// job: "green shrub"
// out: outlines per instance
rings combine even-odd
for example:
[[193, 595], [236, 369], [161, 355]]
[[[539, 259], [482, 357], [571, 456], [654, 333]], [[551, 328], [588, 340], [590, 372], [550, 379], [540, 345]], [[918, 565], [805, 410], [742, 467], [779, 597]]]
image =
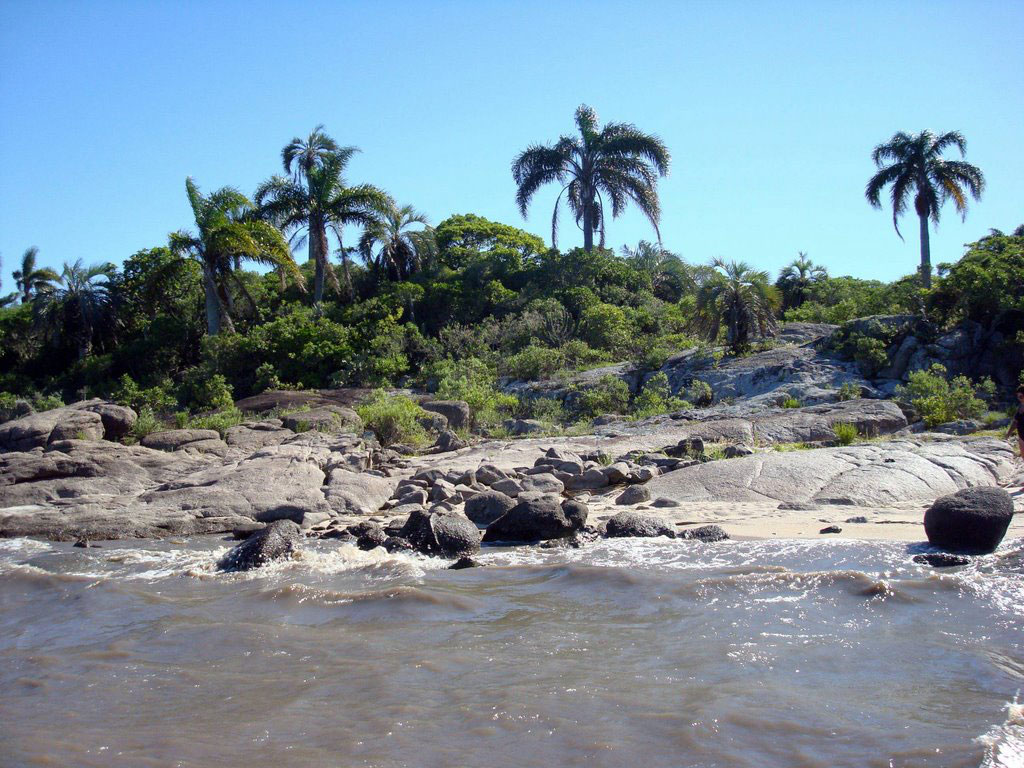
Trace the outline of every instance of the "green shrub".
[[529, 418], [556, 425], [564, 424], [568, 419], [565, 407], [560, 399], [547, 397], [527, 398], [520, 399], [520, 407], [516, 415], [520, 418]]
[[426, 431], [418, 420], [427, 414], [419, 405], [406, 396], [398, 395], [389, 395], [382, 390], [375, 390], [367, 401], [355, 408], [366, 428], [372, 430], [383, 447], [399, 443], [404, 443], [416, 446], [425, 445], [429, 440]]
[[195, 411], [225, 411], [233, 408], [234, 404], [231, 388], [224, 376], [218, 373], [212, 374], [206, 366], [198, 366], [189, 369], [183, 374], [182, 382], [179, 388], [179, 398], [181, 402]]
[[501, 374], [519, 380], [532, 381], [549, 378], [564, 366], [565, 362], [564, 357], [561, 351], [531, 344], [522, 350], [500, 361], [498, 366]]
[[781, 404], [781, 408], [792, 409], [796, 409], [802, 407], [802, 404], [800, 400], [790, 395], [785, 398]]
[[162, 424], [149, 406], [144, 406], [139, 409], [136, 420], [132, 427], [130, 434], [137, 441], [139, 441], [148, 435], [162, 428]]
[[699, 407], [703, 407], [710, 406], [713, 401], [713, 393], [709, 384], [703, 380], [697, 379], [693, 379], [687, 389], [687, 399], [695, 405]]
[[138, 413], [147, 408], [155, 413], [164, 414], [172, 412], [179, 406], [175, 395], [173, 383], [168, 379], [152, 387], [142, 389], [128, 374], [124, 374], [110, 393], [110, 399], [119, 404], [131, 407]]
[[888, 365], [887, 345], [880, 339], [865, 336], [855, 335], [851, 337], [854, 347], [853, 357], [861, 374], [869, 378], [875, 376], [882, 369]]
[[600, 415], [610, 413], [627, 414], [629, 405], [630, 393], [628, 385], [616, 376], [609, 374], [601, 377], [595, 384], [577, 385], [574, 391], [575, 406], [581, 418], [593, 418]]
[[853, 382], [846, 382], [841, 385], [838, 391], [838, 399], [841, 401], [846, 401], [856, 399], [861, 396], [861, 388]]
[[852, 444], [859, 436], [859, 431], [855, 425], [847, 423], [836, 423], [831, 427], [839, 444], [844, 446]]
[[457, 362], [447, 361], [442, 365], [436, 366], [434, 370], [440, 377], [438, 382], [437, 393], [439, 399], [465, 400], [470, 408], [474, 425], [494, 424], [504, 420], [518, 405], [518, 399], [513, 395], [505, 394], [498, 390], [495, 372], [479, 359], [471, 358]]
[[987, 379], [974, 385], [966, 376], [957, 376], [951, 381], [947, 380], [947, 369], [939, 364], [933, 364], [928, 371], [919, 370], [909, 373], [907, 385], [898, 387], [896, 391], [897, 397], [911, 404], [928, 427], [960, 419], [966, 419], [981, 416], [986, 410], [986, 403], [976, 395], [980, 393], [991, 396], [995, 386]]
[[671, 350], [667, 346], [660, 342], [654, 342], [649, 344], [642, 344], [639, 351], [634, 360], [637, 365], [641, 370], [648, 371], [660, 369], [665, 363], [671, 354]]
[[36, 393], [31, 399], [31, 403], [35, 411], [40, 412], [62, 407], [66, 404], [59, 395]]
[[282, 384], [272, 363], [265, 362], [256, 368], [255, 375], [254, 391], [258, 393], [264, 392], [270, 390], [277, 390], [282, 389]]
[[601, 303], [587, 308], [582, 313], [582, 328], [584, 340], [592, 347], [613, 352], [621, 350], [629, 344], [630, 336], [629, 324], [624, 311], [619, 307], [611, 304]]
[[241, 423], [245, 418], [242, 412], [236, 408], [233, 407], [214, 413], [196, 417], [189, 420], [188, 427], [196, 429], [208, 429], [217, 431], [223, 439], [228, 428], [235, 426]]
[[645, 418], [690, 407], [690, 404], [682, 399], [672, 395], [667, 375], [661, 372], [650, 378], [634, 399], [633, 406], [633, 415], [639, 418]]

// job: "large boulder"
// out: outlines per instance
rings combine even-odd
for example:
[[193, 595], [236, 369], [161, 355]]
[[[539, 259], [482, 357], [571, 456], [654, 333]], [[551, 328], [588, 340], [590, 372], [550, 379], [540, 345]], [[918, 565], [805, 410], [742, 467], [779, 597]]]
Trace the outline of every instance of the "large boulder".
[[103, 437], [108, 440], [113, 441], [119, 440], [130, 433], [137, 419], [137, 413], [131, 408], [104, 401], [88, 401], [80, 404], [75, 404], [69, 407], [99, 414], [102, 422], [104, 433]]
[[78, 439], [91, 440], [103, 439], [104, 431], [101, 414], [69, 407], [63, 407], [37, 413], [33, 413], [0, 425], [0, 451], [28, 451], [57, 441]]
[[471, 521], [480, 526], [485, 527], [489, 525], [516, 506], [516, 501], [511, 497], [498, 491], [493, 490], [480, 493], [467, 500], [465, 504], [465, 514]]
[[293, 522], [286, 520], [277, 520], [252, 534], [244, 541], [229, 551], [218, 563], [218, 569], [224, 571], [244, 571], [260, 567], [273, 561], [289, 555], [296, 549], [301, 536], [299, 527]]
[[608, 520], [606, 526], [606, 535], [611, 538], [626, 537], [654, 537], [663, 536], [674, 539], [676, 535], [674, 529], [661, 518], [632, 511], [625, 511], [617, 514]]
[[363, 472], [354, 472], [340, 467], [329, 470], [325, 495], [328, 503], [335, 513], [346, 514], [373, 515], [392, 497], [397, 485], [396, 479]]
[[298, 433], [314, 430], [324, 432], [361, 432], [363, 425], [361, 419], [355, 411], [350, 408], [339, 406], [326, 405], [306, 410], [296, 411], [282, 415], [281, 420], [284, 427]]
[[1002, 540], [1014, 515], [1013, 502], [1009, 494], [1001, 488], [981, 487], [966, 489], [936, 500], [925, 513], [924, 524], [927, 537], [932, 545], [948, 551], [970, 554], [985, 554], [993, 552]]
[[437, 400], [421, 403], [421, 407], [425, 410], [438, 413], [446, 417], [450, 428], [456, 430], [469, 426], [471, 415], [470, 407], [465, 401], [457, 400]]
[[472, 554], [480, 550], [480, 535], [475, 525], [464, 516], [438, 508], [430, 511], [418, 510], [412, 512], [398, 535], [408, 541], [419, 551], [425, 554], [443, 557], [459, 557]]
[[553, 495], [539, 496], [531, 496], [518, 503], [504, 515], [496, 520], [488, 526], [483, 538], [484, 542], [506, 541], [511, 542], [531, 542], [569, 537], [585, 525], [585, 516], [581, 521], [578, 515], [567, 515], [558, 497]]

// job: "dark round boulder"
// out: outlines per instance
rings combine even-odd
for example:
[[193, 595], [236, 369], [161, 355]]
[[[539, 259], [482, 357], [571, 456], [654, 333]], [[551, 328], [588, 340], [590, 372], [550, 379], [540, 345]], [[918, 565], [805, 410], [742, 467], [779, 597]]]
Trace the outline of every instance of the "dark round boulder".
[[924, 524], [928, 540], [934, 546], [948, 551], [967, 554], [987, 554], [994, 551], [1005, 535], [1014, 514], [1012, 498], [1004, 489], [992, 487], [978, 487], [963, 490], [937, 499], [925, 513]]
[[570, 515], [563, 509], [558, 496], [546, 495], [544, 496], [530, 496], [521, 500], [509, 511], [488, 526], [483, 538], [484, 542], [506, 541], [511, 542], [530, 542], [569, 537], [583, 525], [578, 518], [582, 511], [574, 507], [570, 507]]
[[513, 508], [517, 502], [509, 496], [499, 491], [492, 490], [480, 493], [467, 500], [465, 504], [465, 515], [474, 523], [482, 527], [486, 527]]
[[463, 556], [447, 568], [453, 570], [459, 570], [469, 568], [481, 567], [480, 563], [468, 556]]
[[939, 568], [953, 567], [966, 565], [970, 563], [970, 558], [960, 555], [945, 553], [928, 553], [915, 555], [912, 559], [915, 563], [931, 565], [932, 567]]
[[567, 499], [561, 502], [562, 511], [565, 516], [572, 524], [576, 531], [582, 531], [587, 521], [589, 513], [589, 509], [586, 503], [578, 499]]
[[224, 571], [243, 571], [262, 566], [272, 561], [291, 554], [297, 546], [301, 536], [299, 526], [292, 521], [283, 519], [271, 522], [264, 528], [251, 534], [247, 539], [229, 551], [218, 563], [218, 569]]
[[458, 557], [475, 553], [480, 549], [480, 537], [476, 526], [468, 519], [462, 515], [435, 507], [432, 511], [418, 510], [410, 514], [398, 537], [405, 539], [418, 551], [424, 554], [443, 557]]
[[609, 538], [630, 537], [655, 537], [662, 536], [670, 538], [676, 538], [675, 530], [661, 518], [632, 511], [625, 511], [617, 514], [608, 520], [606, 527], [606, 534]]

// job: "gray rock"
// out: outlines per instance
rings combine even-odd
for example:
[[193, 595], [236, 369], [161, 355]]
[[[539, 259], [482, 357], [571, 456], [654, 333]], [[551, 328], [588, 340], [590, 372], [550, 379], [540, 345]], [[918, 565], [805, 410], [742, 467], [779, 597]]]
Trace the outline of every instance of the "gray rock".
[[438, 480], [430, 489], [428, 497], [430, 501], [439, 502], [451, 500], [456, 496], [455, 486], [446, 480]]
[[1013, 501], [1009, 494], [1001, 488], [982, 487], [968, 489], [937, 499], [925, 513], [924, 524], [927, 537], [932, 545], [948, 551], [969, 554], [987, 554], [993, 552], [1002, 540], [1014, 514]]
[[[410, 486], [406, 486], [408, 492], [401, 496], [398, 500], [399, 505], [405, 505], [409, 504], [420, 505], [424, 505], [428, 500], [428, 492], [422, 488], [414, 487], [409, 491]], [[399, 492], [403, 489], [399, 488]]]
[[446, 417], [450, 428], [458, 430], [470, 426], [471, 418], [471, 411], [468, 404], [464, 401], [453, 400], [449, 401], [437, 400], [421, 403], [421, 407], [425, 410], [441, 414]]
[[429, 432], [440, 433], [449, 429], [449, 424], [447, 419], [443, 414], [429, 411], [424, 415], [417, 418], [418, 423]]
[[539, 492], [549, 494], [561, 494], [564, 490], [564, 483], [552, 474], [538, 474], [525, 476], [518, 481], [521, 486], [523, 491], [530, 492]]
[[624, 511], [617, 514], [608, 520], [606, 526], [606, 535], [611, 538], [628, 537], [655, 537], [662, 536], [670, 538], [676, 538], [675, 530], [661, 518], [632, 511]]
[[218, 563], [218, 569], [224, 571], [244, 571], [263, 566], [270, 562], [290, 555], [297, 547], [300, 537], [299, 527], [295, 523], [285, 520], [278, 520], [251, 535], [244, 541], [228, 552]]
[[752, 455], [755, 451], [748, 446], [742, 445], [729, 445], [724, 450], [724, 454], [725, 458], [734, 458]]
[[685, 530], [680, 533], [679, 538], [690, 540], [698, 540], [707, 543], [712, 543], [730, 539], [728, 535], [719, 525], [706, 525], [695, 528]]
[[130, 433], [137, 419], [137, 413], [131, 408], [104, 401], [88, 401], [84, 403], [74, 404], [70, 407], [99, 414], [101, 418], [105, 439], [112, 441], [117, 441]]
[[617, 484], [625, 482], [630, 475], [633, 469], [628, 463], [620, 461], [612, 464], [600, 470], [607, 478], [609, 484]]
[[477, 481], [487, 486], [490, 486], [508, 476], [504, 471], [492, 464], [482, 464], [475, 472]]
[[486, 527], [514, 507], [517, 503], [514, 499], [503, 493], [493, 490], [483, 492], [467, 500], [465, 504], [465, 515], [473, 522], [482, 527]]
[[888, 442], [801, 451], [761, 453], [728, 461], [694, 465], [666, 473], [647, 484], [651, 494], [683, 502], [701, 501], [846, 503], [866, 507], [877, 507], [917, 500], [929, 501], [967, 486], [997, 485], [1011, 476], [1013, 458], [1009, 446], [994, 438], [973, 438], [958, 440], [893, 440]]
[[322, 405], [311, 409], [302, 411], [295, 411], [282, 415], [281, 419], [284, 427], [297, 433], [302, 433], [312, 430], [333, 433], [343, 432], [352, 433], [360, 433], [363, 427], [362, 420], [355, 411], [347, 407], [331, 405]]
[[525, 488], [519, 480], [511, 478], [504, 478], [491, 484], [491, 489], [513, 498], [519, 495]]
[[279, 445], [295, 435], [292, 431], [283, 427], [280, 420], [275, 419], [265, 422], [248, 422], [228, 428], [225, 432], [224, 441], [228, 447], [236, 449], [247, 455], [269, 446]]
[[566, 488], [570, 490], [594, 490], [606, 487], [609, 483], [608, 476], [600, 469], [596, 468], [592, 468], [585, 471], [583, 474], [574, 476], [565, 482]]
[[200, 443], [206, 441], [220, 441], [220, 434], [214, 430], [202, 429], [176, 429], [171, 430], [155, 432], [143, 437], [140, 442], [142, 446], [156, 450], [169, 451], [177, 451], [193, 443]]
[[451, 452], [463, 449], [468, 444], [463, 440], [452, 430], [446, 429], [440, 433], [436, 441], [435, 446], [439, 452]]
[[393, 493], [397, 482], [392, 478], [378, 476], [366, 473], [351, 472], [344, 468], [331, 469], [327, 478], [326, 489], [322, 492], [331, 511], [337, 514], [351, 514], [370, 515], [380, 510]]
[[589, 509], [586, 503], [579, 499], [566, 499], [561, 502], [562, 512], [574, 527], [578, 533], [583, 532], [585, 526], [589, 515]]
[[930, 431], [940, 433], [954, 435], [964, 435], [971, 434], [986, 429], [987, 425], [982, 420], [957, 420], [932, 427]]
[[652, 502], [652, 506], [656, 508], [672, 508], [681, 506], [680, 503], [674, 500], [663, 497], [658, 497]]
[[635, 505], [650, 500], [650, 493], [648, 489], [641, 485], [632, 485], [616, 498], [615, 503], [618, 505]]
[[970, 563], [970, 558], [965, 556], [947, 553], [927, 553], [915, 555], [912, 559], [915, 563], [931, 565], [932, 567], [941, 568], [953, 567], [966, 565]]
[[819, 534], [838, 534], [842, 532], [842, 528], [837, 525], [829, 525], [819, 530]]
[[449, 570], [458, 570], [470, 568], [481, 567], [481, 563], [467, 556], [464, 556], [459, 558], [456, 562], [449, 566]]
[[488, 526], [483, 538], [485, 542], [505, 541], [510, 542], [529, 542], [568, 537], [582, 526], [578, 524], [565, 513], [557, 496], [540, 496], [521, 500], [511, 510]]
[[26, 451], [62, 440], [82, 439], [87, 440], [100, 440], [104, 433], [102, 419], [99, 414], [68, 407], [63, 407], [37, 413], [33, 413], [0, 425], [0, 451]]
[[547, 429], [547, 425], [540, 421], [532, 419], [508, 419], [503, 422], [503, 425], [512, 435], [519, 436], [541, 432]]

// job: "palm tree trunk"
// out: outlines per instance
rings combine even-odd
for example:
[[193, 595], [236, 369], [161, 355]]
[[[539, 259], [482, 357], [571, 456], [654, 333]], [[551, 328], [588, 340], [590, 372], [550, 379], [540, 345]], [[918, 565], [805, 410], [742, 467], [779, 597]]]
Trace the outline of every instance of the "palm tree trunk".
[[323, 298], [325, 277], [322, 250], [323, 244], [326, 238], [323, 234], [323, 222], [315, 218], [311, 218], [309, 236], [309, 259], [314, 262], [315, 270], [313, 304], [320, 304]]
[[921, 259], [920, 272], [923, 286], [926, 290], [931, 288], [930, 238], [928, 218], [927, 214], [923, 215], [919, 214], [920, 224], [920, 249]]
[[593, 234], [594, 226], [593, 215], [594, 201], [588, 198], [584, 204], [583, 226], [584, 238], [584, 250], [589, 253], [593, 250]]
[[218, 334], [220, 330], [220, 302], [218, 297], [216, 284], [211, 271], [205, 264], [203, 267], [203, 280], [205, 296], [205, 308], [207, 321], [208, 335], [213, 336]]

